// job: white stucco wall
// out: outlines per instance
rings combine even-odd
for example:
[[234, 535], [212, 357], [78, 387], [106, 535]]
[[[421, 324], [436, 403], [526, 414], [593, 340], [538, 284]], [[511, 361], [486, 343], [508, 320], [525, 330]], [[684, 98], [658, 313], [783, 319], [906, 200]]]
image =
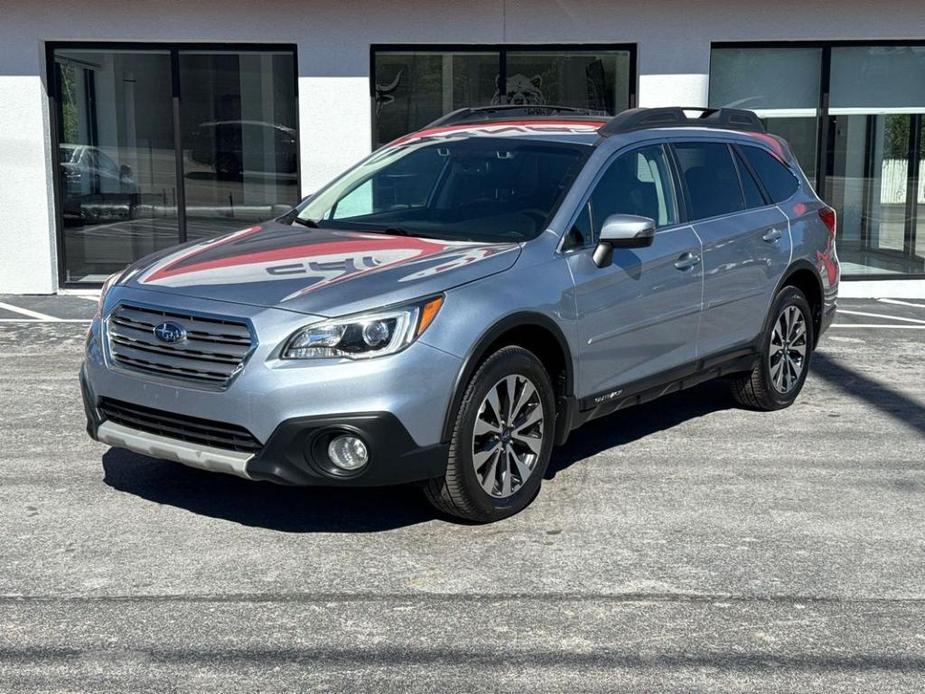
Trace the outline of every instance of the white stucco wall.
[[298, 47], [302, 190], [308, 193], [370, 149], [369, 50], [370, 43], [637, 43], [638, 101], [641, 106], [706, 104], [710, 46], [712, 41], [767, 40], [925, 38], [925, 4], [918, 0], [780, 0], [776, 3], [720, 0], [653, 0], [643, 3], [620, 0], [470, 0], [453, 4], [434, 0], [399, 0], [377, 3], [324, 0], [200, 0], [134, 0], [3, 0], [0, 11], [0, 293], [48, 293], [58, 287], [54, 242], [51, 155], [45, 83], [44, 42], [54, 40], [181, 42], [295, 43]]

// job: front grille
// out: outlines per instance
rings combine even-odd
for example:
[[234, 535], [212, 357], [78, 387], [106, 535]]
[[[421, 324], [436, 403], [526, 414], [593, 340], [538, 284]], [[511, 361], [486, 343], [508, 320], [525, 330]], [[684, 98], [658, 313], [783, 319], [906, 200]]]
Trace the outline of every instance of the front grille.
[[107, 398], [102, 398], [99, 404], [99, 410], [105, 419], [124, 426], [173, 439], [224, 449], [248, 453], [256, 453], [262, 446], [247, 429], [236, 425], [171, 413]]
[[[240, 321], [204, 317], [186, 313], [122, 304], [113, 311], [108, 320], [109, 351], [114, 364], [124, 368], [170, 378], [193, 382], [214, 388], [224, 388], [242, 366], [253, 345], [252, 335], [246, 324]], [[171, 344], [160, 340], [154, 335], [154, 328], [165, 322], [175, 323], [186, 330], [186, 338], [180, 342]]]

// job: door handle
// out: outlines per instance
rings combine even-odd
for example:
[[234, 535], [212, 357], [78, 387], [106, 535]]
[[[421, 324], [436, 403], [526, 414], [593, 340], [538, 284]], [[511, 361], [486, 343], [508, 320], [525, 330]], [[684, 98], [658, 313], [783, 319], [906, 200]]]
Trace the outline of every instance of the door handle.
[[692, 252], [685, 252], [675, 261], [674, 266], [677, 269], [683, 271], [689, 270], [697, 265], [701, 262], [700, 256]]
[[777, 228], [770, 228], [762, 237], [763, 240], [769, 243], [774, 243], [778, 241], [782, 236], [782, 232]]

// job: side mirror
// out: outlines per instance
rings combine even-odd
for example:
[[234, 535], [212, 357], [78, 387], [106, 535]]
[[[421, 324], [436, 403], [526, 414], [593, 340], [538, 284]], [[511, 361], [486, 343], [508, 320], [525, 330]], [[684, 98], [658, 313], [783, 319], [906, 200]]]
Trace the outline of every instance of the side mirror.
[[606, 218], [602, 228], [598, 244], [593, 255], [593, 261], [599, 267], [603, 268], [612, 264], [613, 248], [633, 248], [646, 247], [651, 245], [655, 235], [656, 224], [654, 220], [646, 217], [623, 214], [615, 214]]
[[128, 183], [132, 182], [133, 178], [133, 172], [131, 168], [127, 165], [122, 165], [120, 168], [120, 180], [124, 183]]

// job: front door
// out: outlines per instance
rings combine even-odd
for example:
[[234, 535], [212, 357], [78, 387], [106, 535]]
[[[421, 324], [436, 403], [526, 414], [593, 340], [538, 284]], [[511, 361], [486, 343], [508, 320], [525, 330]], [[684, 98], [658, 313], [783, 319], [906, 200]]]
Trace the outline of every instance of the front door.
[[[576, 221], [572, 236], [586, 241], [584, 246], [569, 253], [568, 260], [575, 286], [581, 361], [578, 383], [581, 397], [612, 394], [635, 381], [678, 367], [695, 359], [703, 275], [700, 262], [701, 244], [691, 225], [679, 225], [677, 200], [664, 146], [652, 145], [620, 154], [607, 166]], [[654, 218], [658, 228], [651, 247], [614, 250], [612, 266], [597, 268], [591, 257], [605, 218], [617, 212]]]

